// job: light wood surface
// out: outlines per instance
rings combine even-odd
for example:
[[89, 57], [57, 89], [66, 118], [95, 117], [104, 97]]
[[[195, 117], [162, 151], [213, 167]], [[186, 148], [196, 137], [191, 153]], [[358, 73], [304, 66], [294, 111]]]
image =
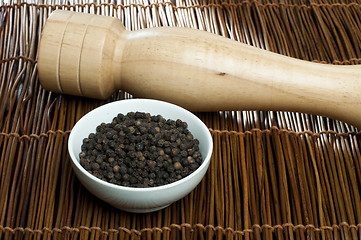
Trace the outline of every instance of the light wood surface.
[[94, 98], [105, 99], [117, 90], [122, 89], [138, 97], [158, 99], [174, 103], [193, 111], [244, 110], [280, 110], [316, 114], [333, 118], [347, 122], [361, 128], [361, 66], [342, 66], [313, 63], [284, 56], [259, 49], [226, 38], [202, 31], [185, 28], [154, 28], [130, 32], [125, 30], [120, 21], [115, 18], [57, 10], [50, 16], [43, 30], [39, 50], [38, 69], [40, 82], [44, 88], [51, 91]]

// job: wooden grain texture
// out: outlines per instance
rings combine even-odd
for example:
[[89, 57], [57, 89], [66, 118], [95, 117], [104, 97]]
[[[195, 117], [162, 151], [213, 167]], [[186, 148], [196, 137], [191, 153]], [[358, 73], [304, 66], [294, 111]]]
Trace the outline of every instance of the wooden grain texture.
[[104, 101], [61, 95], [43, 90], [39, 84], [37, 72], [37, 59], [39, 39], [42, 27], [50, 13], [57, 8], [118, 17], [128, 31], [163, 26], [173, 26], [200, 29], [273, 52], [304, 60], [340, 65], [360, 64], [361, 28], [361, 1], [321, 0], [313, 1], [231, 1], [179, 0], [170, 2], [130, 0], [112, 2], [107, 0], [91, 2], [76, 1], [12, 2], [9, 6], [0, 0], [0, 218], [0, 239], [361, 239], [361, 170], [360, 135], [357, 129], [349, 124], [320, 116], [294, 112], [250, 111], [228, 111], [196, 113], [209, 128], [214, 142], [214, 152], [209, 170], [201, 183], [191, 194], [162, 211], [146, 214], [130, 214], [113, 208], [94, 197], [83, 188], [72, 172], [66, 147], [69, 134], [76, 121], [87, 112], [104, 103], [133, 97], [124, 91], [120, 91]]

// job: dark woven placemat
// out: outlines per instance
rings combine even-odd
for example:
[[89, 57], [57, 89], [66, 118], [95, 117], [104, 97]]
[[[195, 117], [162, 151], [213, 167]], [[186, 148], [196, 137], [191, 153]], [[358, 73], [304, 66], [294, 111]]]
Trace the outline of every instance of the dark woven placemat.
[[191, 0], [163, 1], [159, 0], [87, 1], [44, 1], [24, 2], [16, 1], [9, 3], [0, 0], [0, 239], [152, 239], [361, 239], [361, 162], [359, 132], [351, 126], [331, 119], [301, 113], [236, 111], [230, 112], [197, 113], [210, 129], [214, 143], [214, 151], [209, 170], [200, 185], [185, 198], [158, 212], [146, 214], [132, 214], [118, 210], [97, 199], [84, 189], [73, 174], [67, 152], [67, 140], [72, 127], [81, 116], [103, 103], [131, 97], [126, 93], [121, 91], [106, 101], [101, 101], [60, 95], [44, 91], [39, 84], [37, 73], [37, 48], [42, 27], [51, 11], [58, 8], [115, 16], [121, 19], [128, 30], [165, 26], [189, 27], [204, 30], [271, 51], [306, 60], [331, 64], [359, 64], [361, 57], [361, 3], [356, 1], [219, 1]]

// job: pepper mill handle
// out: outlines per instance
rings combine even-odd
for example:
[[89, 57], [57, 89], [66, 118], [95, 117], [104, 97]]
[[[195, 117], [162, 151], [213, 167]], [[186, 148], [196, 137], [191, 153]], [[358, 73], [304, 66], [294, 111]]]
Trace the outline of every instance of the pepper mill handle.
[[38, 72], [40, 82], [44, 88], [51, 91], [94, 98], [105, 99], [117, 90], [122, 89], [138, 97], [151, 98], [172, 102], [193, 111], [244, 110], [280, 110], [316, 114], [334, 118], [361, 127], [361, 66], [339, 66], [308, 62], [263, 50], [203, 31], [185, 28], [175, 28], [167, 27], [147, 29], [136, 31], [126, 31], [121, 22], [116, 18], [57, 10], [52, 13], [45, 25], [41, 38], [38, 59]]

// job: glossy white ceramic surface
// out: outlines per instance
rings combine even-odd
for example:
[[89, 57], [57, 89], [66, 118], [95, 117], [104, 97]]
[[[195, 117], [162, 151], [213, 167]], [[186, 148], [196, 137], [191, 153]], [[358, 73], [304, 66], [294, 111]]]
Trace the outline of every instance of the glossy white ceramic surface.
[[[126, 211], [143, 213], [155, 211], [161, 209], [182, 198], [192, 191], [199, 183], [207, 171], [210, 161], [213, 148], [212, 138], [208, 129], [202, 121], [192, 113], [178, 106], [163, 101], [144, 99], [128, 99], [114, 102], [107, 104], [93, 110], [82, 117], [73, 128], [69, 137], [68, 148], [74, 170], [79, 180], [91, 193], [115, 207]], [[173, 183], [157, 187], [147, 188], [133, 188], [120, 186], [103, 181], [88, 173], [79, 163], [79, 156], [83, 139], [87, 137], [91, 133], [96, 131], [96, 127], [103, 122], [108, 123], [120, 113], [136, 112], [136, 111], [149, 113], [152, 115], [161, 115], [165, 118], [175, 120], [180, 119], [188, 123], [188, 128], [192, 133], [194, 137], [198, 139], [200, 143], [199, 147], [203, 158], [203, 162], [199, 168], [190, 175], [180, 180]]]

